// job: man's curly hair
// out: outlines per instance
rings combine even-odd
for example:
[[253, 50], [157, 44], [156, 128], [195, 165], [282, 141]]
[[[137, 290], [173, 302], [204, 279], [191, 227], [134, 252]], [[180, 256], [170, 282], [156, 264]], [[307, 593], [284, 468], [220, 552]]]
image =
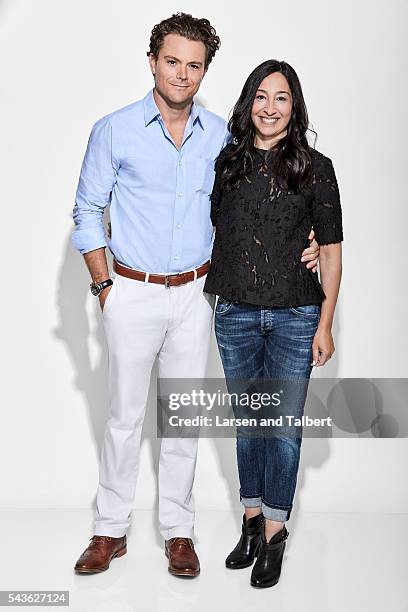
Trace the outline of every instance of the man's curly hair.
[[207, 69], [213, 58], [216, 52], [220, 47], [221, 43], [220, 39], [217, 35], [215, 30], [207, 19], [203, 18], [196, 18], [189, 14], [179, 12], [155, 25], [152, 30], [150, 40], [150, 48], [146, 55], [151, 55], [157, 58], [165, 36], [169, 34], [177, 34], [190, 40], [203, 42], [206, 48], [206, 54], [205, 69]]

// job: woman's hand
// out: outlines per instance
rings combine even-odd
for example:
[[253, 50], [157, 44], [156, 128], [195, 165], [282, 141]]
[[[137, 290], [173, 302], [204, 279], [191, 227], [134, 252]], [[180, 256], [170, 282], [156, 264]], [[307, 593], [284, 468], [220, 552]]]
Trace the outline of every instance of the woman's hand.
[[315, 234], [312, 228], [308, 238], [310, 242], [310, 246], [303, 250], [301, 257], [301, 262], [307, 262], [306, 267], [310, 269], [315, 273], [317, 272], [317, 266], [319, 258], [320, 252], [319, 245], [315, 239]]
[[316, 367], [323, 366], [331, 357], [335, 351], [335, 348], [332, 335], [331, 330], [327, 328], [319, 326], [314, 337], [312, 346], [313, 352], [313, 360], [312, 365]]

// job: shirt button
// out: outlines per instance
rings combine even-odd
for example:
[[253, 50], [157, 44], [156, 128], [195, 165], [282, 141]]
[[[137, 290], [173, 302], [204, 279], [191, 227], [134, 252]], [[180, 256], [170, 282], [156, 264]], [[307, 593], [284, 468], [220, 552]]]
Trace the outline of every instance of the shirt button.
[[177, 255], [173, 257], [175, 258], [173, 259], [178, 260], [179, 258], [179, 256]]
[[181, 227], [181, 224], [177, 224], [176, 228], [177, 226], [177, 229], [181, 229], [182, 225]]
[[184, 194], [181, 192], [177, 194], [179, 198], [180, 197], [183, 197]]

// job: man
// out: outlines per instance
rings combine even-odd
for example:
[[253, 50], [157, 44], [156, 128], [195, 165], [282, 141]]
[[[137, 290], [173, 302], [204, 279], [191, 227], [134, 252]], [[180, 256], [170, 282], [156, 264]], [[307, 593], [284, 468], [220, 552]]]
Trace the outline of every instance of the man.
[[[160, 378], [203, 378], [205, 374], [210, 342], [214, 300], [202, 291], [211, 255], [213, 229], [210, 218], [210, 199], [214, 178], [214, 161], [228, 139], [226, 121], [192, 102], [220, 43], [220, 39], [208, 21], [179, 13], [153, 27], [148, 55], [155, 86], [144, 98], [100, 119], [93, 127], [81, 170], [73, 216], [76, 226], [72, 237], [74, 245], [83, 254], [93, 282], [90, 290], [99, 297], [109, 355], [109, 413], [102, 449], [94, 534], [90, 544], [75, 564], [76, 573], [94, 573], [108, 569], [111, 559], [126, 554], [126, 532], [130, 522], [139, 463], [140, 440], [152, 367], [157, 356]], [[193, 577], [199, 575], [200, 565], [193, 545], [194, 511], [192, 494], [198, 443], [196, 438], [163, 438], [159, 469], [159, 521], [171, 574]], [[107, 244], [103, 223], [103, 212], [110, 203], [111, 232]], [[110, 280], [105, 251], [107, 245], [114, 256], [114, 281]], [[316, 265], [317, 245], [303, 252], [312, 268]]]

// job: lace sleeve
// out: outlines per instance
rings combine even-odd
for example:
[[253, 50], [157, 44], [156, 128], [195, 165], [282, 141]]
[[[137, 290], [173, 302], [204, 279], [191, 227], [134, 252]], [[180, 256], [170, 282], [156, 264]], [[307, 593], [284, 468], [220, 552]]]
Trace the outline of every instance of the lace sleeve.
[[217, 214], [218, 214], [222, 191], [220, 177], [220, 169], [219, 158], [215, 164], [215, 177], [214, 184], [211, 196], [211, 220], [214, 227], [216, 226]]
[[343, 241], [342, 214], [339, 191], [334, 169], [330, 159], [322, 156], [316, 165], [313, 181], [314, 193], [312, 204], [312, 213], [313, 227], [318, 245], [326, 245]]

